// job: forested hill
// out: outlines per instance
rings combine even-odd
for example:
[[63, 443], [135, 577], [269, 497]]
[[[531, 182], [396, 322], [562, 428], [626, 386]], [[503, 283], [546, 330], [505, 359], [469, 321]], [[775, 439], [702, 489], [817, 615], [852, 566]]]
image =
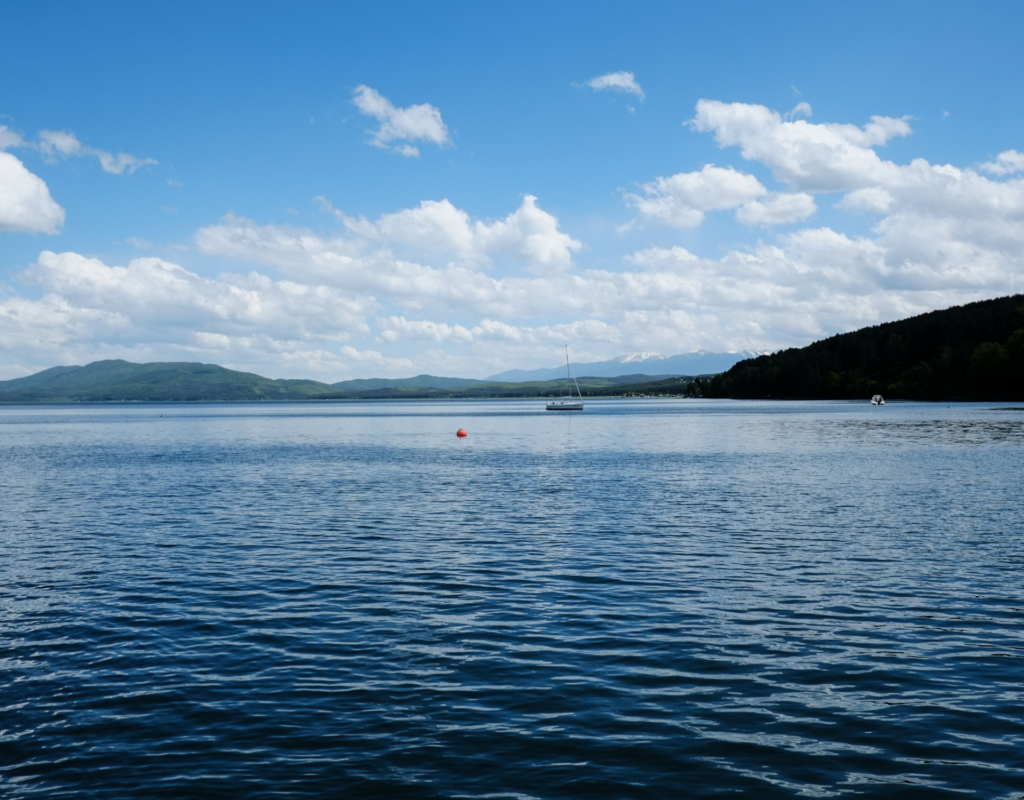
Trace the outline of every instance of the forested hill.
[[704, 396], [747, 399], [762, 398], [789, 399], [861, 399], [880, 393], [887, 399], [951, 400], [1024, 400], [1024, 296], [1020, 294], [941, 310], [832, 337], [806, 346], [742, 361], [712, 380]]
[[[374, 379], [344, 382], [330, 385], [311, 380], [276, 380], [215, 365], [185, 362], [136, 364], [120, 360], [107, 360], [80, 366], [54, 367], [30, 376], [0, 382], [0, 403], [148, 402], [199, 401], [269, 401], [405, 399], [466, 399], [532, 397], [556, 397], [566, 392], [566, 380], [522, 383], [500, 383], [422, 375], [407, 379]], [[615, 377], [580, 377], [578, 383], [585, 396], [685, 395], [691, 391], [690, 379], [652, 380], [647, 374]]]
[[118, 360], [106, 360], [83, 366], [55, 367], [27, 377], [0, 382], [0, 403], [57, 402], [219, 400], [246, 401], [281, 400], [300, 400], [338, 396], [343, 394], [329, 385], [310, 380], [274, 380], [209, 364], [170, 362], [139, 364]]

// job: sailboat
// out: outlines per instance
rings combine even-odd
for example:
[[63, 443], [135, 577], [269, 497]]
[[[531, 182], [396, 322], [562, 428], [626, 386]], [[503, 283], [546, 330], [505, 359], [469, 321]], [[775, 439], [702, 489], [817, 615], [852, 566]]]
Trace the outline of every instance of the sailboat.
[[[566, 346], [567, 382], [568, 394], [546, 404], [546, 410], [553, 411], [580, 411], [584, 409], [584, 405], [580, 391], [574, 375], [569, 364], [567, 345]], [[572, 386], [575, 384], [578, 398], [577, 400], [572, 397]]]

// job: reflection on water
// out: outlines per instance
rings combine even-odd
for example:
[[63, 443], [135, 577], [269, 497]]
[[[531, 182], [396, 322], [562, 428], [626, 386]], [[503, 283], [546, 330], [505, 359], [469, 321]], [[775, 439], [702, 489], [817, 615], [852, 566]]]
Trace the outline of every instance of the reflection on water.
[[13, 797], [658, 797], [745, 792], [753, 796], [1023, 797], [1022, 615], [1024, 415], [1014, 406], [646, 401], [593, 401], [581, 415], [547, 415], [538, 402], [113, 406], [0, 408], [0, 794]]

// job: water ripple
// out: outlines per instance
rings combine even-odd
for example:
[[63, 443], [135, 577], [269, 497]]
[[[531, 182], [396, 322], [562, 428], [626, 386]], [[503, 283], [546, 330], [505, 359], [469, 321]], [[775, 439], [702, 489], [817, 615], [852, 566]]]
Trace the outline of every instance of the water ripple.
[[[0, 675], [0, 794], [14, 798], [295, 797], [636, 798], [744, 793], [760, 797], [1024, 797], [1024, 634], [1022, 616], [1024, 418], [1015, 409], [981, 406], [716, 403], [695, 400], [591, 403], [583, 416], [553, 418], [526, 402], [42, 408], [0, 409]], [[459, 423], [471, 429], [467, 441], [454, 438]]]

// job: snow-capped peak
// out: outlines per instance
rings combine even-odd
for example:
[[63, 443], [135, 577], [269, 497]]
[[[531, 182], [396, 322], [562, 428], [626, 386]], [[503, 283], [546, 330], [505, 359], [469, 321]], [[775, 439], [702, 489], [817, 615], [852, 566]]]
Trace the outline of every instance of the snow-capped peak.
[[625, 355], [612, 359], [619, 363], [636, 363], [645, 362], [651, 360], [663, 360], [667, 357], [655, 352], [645, 352], [633, 354]]

